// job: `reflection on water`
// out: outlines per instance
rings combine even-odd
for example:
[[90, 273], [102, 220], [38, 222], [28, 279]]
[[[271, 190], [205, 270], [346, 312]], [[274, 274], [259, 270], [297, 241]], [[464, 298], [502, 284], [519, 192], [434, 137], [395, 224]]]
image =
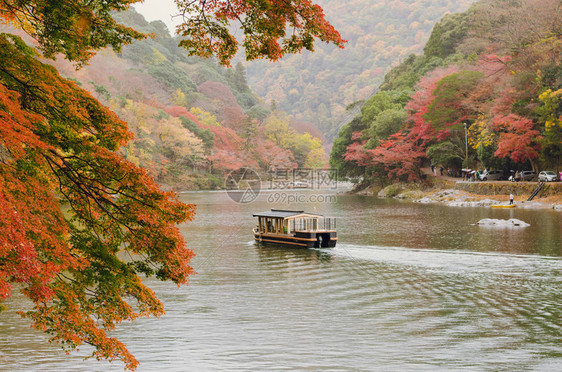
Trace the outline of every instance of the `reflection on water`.
[[[339, 246], [331, 250], [305, 250], [256, 245], [251, 240], [252, 212], [287, 206], [267, 204], [265, 198], [247, 205], [231, 203], [223, 193], [186, 193], [182, 198], [199, 206], [196, 220], [180, 228], [197, 254], [193, 264], [198, 273], [188, 286], [181, 288], [150, 280], [150, 285], [165, 303], [167, 312], [161, 319], [146, 319], [120, 326], [117, 334], [141, 362], [140, 371], [320, 370], [325, 371], [394, 370], [472, 370], [557, 370], [562, 362], [561, 216], [553, 211], [497, 211], [485, 208], [454, 208], [380, 200], [358, 196], [339, 195], [336, 204], [290, 206], [338, 217]], [[44, 336], [32, 330], [10, 310], [24, 301], [17, 295], [8, 305], [10, 311], [0, 315], [0, 370], [78, 370], [83, 371], [122, 370], [122, 365], [82, 359], [88, 350], [67, 357], [55, 347], [44, 343]], [[473, 224], [485, 217], [498, 218], [517, 218], [532, 224], [530, 228], [505, 230], [482, 229]]]

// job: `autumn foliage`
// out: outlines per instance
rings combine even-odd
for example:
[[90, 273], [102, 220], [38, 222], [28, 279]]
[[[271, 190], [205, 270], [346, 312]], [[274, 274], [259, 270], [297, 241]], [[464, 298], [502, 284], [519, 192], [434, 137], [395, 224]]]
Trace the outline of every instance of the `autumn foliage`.
[[113, 1], [103, 0], [92, 1], [86, 0], [24, 0], [15, 2], [10, 0], [1, 0], [0, 5], [0, 18], [23, 30], [36, 39], [40, 49], [46, 57], [53, 58], [59, 53], [63, 53], [65, 57], [81, 64], [85, 63], [94, 55], [96, 50], [109, 46], [118, 51], [122, 45], [146, 37], [142, 33], [119, 24], [112, 18], [111, 12], [126, 10], [132, 4], [142, 0]]
[[509, 157], [515, 162], [523, 162], [528, 159], [534, 159], [538, 158], [540, 147], [538, 140], [541, 138], [539, 131], [535, 129], [532, 121], [528, 119], [512, 114], [505, 116], [499, 115], [494, 117], [489, 126], [492, 131], [499, 133], [498, 146], [495, 155], [501, 158], [505, 157]]
[[231, 23], [239, 22], [244, 34], [243, 46], [247, 60], [262, 58], [277, 60], [287, 53], [295, 53], [303, 49], [313, 50], [314, 38], [343, 47], [344, 41], [332, 25], [326, 21], [322, 8], [308, 0], [260, 0], [256, 1], [238, 0], [220, 0], [196, 1], [176, 0], [182, 12], [184, 23], [178, 27], [178, 33], [184, 38], [179, 44], [191, 54], [207, 57], [215, 54], [221, 63], [227, 65], [238, 50], [239, 43], [227, 26]]
[[[0, 65], [0, 127], [2, 156], [0, 164], [0, 224], [2, 231], [0, 242], [0, 296], [5, 299], [10, 293], [13, 283], [17, 283], [35, 304], [35, 309], [26, 314], [37, 327], [52, 334], [53, 339], [72, 349], [85, 342], [94, 346], [94, 355], [100, 358], [122, 359], [130, 369], [138, 364], [122, 343], [106, 334], [120, 322], [142, 316], [163, 314], [163, 307], [152, 291], [142, 283], [139, 274], [151, 275], [180, 284], [185, 283], [192, 270], [189, 264], [192, 254], [175, 225], [193, 218], [195, 206], [179, 203], [173, 194], [162, 192], [145, 171], [124, 160], [116, 151], [131, 139], [126, 124], [99, 103], [88, 93], [60, 77], [53, 68], [42, 64], [35, 59], [33, 53], [19, 38], [2, 35], [0, 39], [0, 60], [13, 62]], [[62, 201], [68, 206], [62, 213]]]
[[[377, 91], [387, 72], [413, 53], [421, 53], [434, 25], [444, 14], [465, 11], [475, 0], [342, 0], [318, 0], [318, 4], [322, 6], [327, 19], [338, 23], [333, 23], [347, 41], [342, 51], [329, 44], [316, 43], [314, 53], [303, 52], [297, 55], [287, 55], [275, 65], [264, 61], [256, 61], [247, 65], [250, 84], [257, 93], [268, 101], [275, 100], [279, 108], [303, 121], [313, 123], [328, 139], [333, 140], [338, 130], [354, 116], [359, 114], [357, 107], [350, 112], [345, 108], [354, 102], [367, 100]], [[449, 30], [444, 30], [445, 38], [452, 34]]]
[[[381, 91], [370, 98], [361, 109], [361, 115], [345, 125], [334, 145], [331, 160], [332, 164], [340, 169], [340, 173], [357, 176], [359, 168], [365, 176], [406, 180], [419, 179], [421, 167], [424, 163], [459, 170], [463, 167], [509, 169], [550, 169], [559, 170], [562, 163], [562, 143], [560, 94], [562, 85], [561, 49], [562, 21], [561, 3], [555, 0], [510, 2], [485, 0], [478, 3], [468, 12], [444, 17], [443, 21], [436, 25], [422, 56], [411, 56], [387, 75]], [[408, 100], [400, 101], [407, 94]]]
[[418, 145], [405, 133], [400, 132], [390, 136], [388, 140], [382, 142], [377, 148], [368, 151], [370, 156], [370, 162], [374, 165], [378, 165], [382, 167], [390, 178], [398, 179], [405, 178], [409, 181], [417, 181], [420, 177], [420, 169], [422, 162], [425, 157], [425, 152], [423, 148]]

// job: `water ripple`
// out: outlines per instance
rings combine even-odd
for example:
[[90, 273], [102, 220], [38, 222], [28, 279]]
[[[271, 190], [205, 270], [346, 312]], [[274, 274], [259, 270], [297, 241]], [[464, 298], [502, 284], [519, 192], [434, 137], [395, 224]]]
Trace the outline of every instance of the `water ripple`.
[[[198, 220], [181, 228], [197, 255], [193, 263], [198, 272], [188, 286], [180, 288], [153, 280], [145, 280], [166, 305], [166, 314], [159, 319], [145, 319], [120, 325], [116, 334], [141, 362], [140, 371], [450, 371], [555, 371], [562, 365], [562, 260], [558, 257], [478, 251], [478, 241], [487, 237], [475, 236], [468, 224], [434, 221], [440, 215], [430, 206], [384, 204], [376, 205], [359, 198], [356, 206], [359, 220], [342, 221], [342, 242], [350, 241], [330, 250], [304, 250], [258, 245], [248, 241], [252, 223], [241, 217], [250, 214], [250, 207], [226, 205], [201, 199]], [[87, 349], [67, 357], [9, 310], [1, 314], [0, 370], [47, 371], [79, 371], [122, 370], [122, 365], [81, 359], [89, 353]], [[415, 231], [413, 236], [395, 236], [394, 226], [405, 222], [418, 224], [414, 231], [402, 226], [400, 232]], [[229, 239], [214, 233], [216, 221], [225, 221]], [[334, 206], [334, 213], [348, 213], [351, 199], [342, 198], [346, 205]], [[490, 212], [472, 209], [464, 218], [477, 219]], [[201, 198], [224, 197], [215, 193], [188, 195]], [[386, 230], [378, 236], [364, 236], [374, 230], [382, 227]], [[546, 248], [557, 245], [556, 235], [545, 243]], [[447, 249], [460, 241], [469, 245]], [[446, 235], [446, 228], [453, 228], [452, 236]], [[15, 296], [12, 303], [17, 304], [21, 297]], [[520, 234], [532, 234], [532, 228]], [[443, 229], [432, 233], [442, 223]], [[550, 255], [557, 248], [544, 251]]]

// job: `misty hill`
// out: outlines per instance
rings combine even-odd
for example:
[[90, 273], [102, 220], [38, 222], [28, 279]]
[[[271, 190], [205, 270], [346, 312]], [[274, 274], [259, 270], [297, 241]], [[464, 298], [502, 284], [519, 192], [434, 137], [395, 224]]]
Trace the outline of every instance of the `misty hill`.
[[413, 53], [420, 53], [436, 22], [445, 14], [466, 10], [474, 0], [318, 0], [329, 20], [348, 42], [344, 50], [331, 46], [319, 44], [314, 52], [304, 52], [298, 55], [288, 55], [278, 62], [255, 61], [245, 64], [248, 70], [248, 81], [253, 90], [268, 103], [275, 100], [279, 108], [295, 116], [299, 120], [313, 123], [330, 138], [334, 138], [339, 127], [351, 119], [346, 111], [346, 106], [360, 100], [364, 100], [370, 97], [381, 83], [385, 73]]

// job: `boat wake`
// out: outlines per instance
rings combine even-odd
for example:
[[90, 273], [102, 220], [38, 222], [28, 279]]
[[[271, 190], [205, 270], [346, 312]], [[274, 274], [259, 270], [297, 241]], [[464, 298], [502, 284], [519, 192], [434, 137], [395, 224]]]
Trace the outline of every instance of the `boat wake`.
[[487, 273], [511, 275], [517, 274], [526, 275], [531, 275], [537, 279], [542, 276], [552, 278], [553, 274], [562, 274], [562, 258], [542, 256], [509, 254], [490, 252], [454, 251], [423, 249], [415, 249], [399, 247], [367, 246], [340, 244], [335, 248], [328, 250], [322, 250], [337, 256], [346, 257], [355, 260], [362, 260], [394, 265], [418, 267], [442, 272], [457, 273], [469, 272], [478, 273]]

